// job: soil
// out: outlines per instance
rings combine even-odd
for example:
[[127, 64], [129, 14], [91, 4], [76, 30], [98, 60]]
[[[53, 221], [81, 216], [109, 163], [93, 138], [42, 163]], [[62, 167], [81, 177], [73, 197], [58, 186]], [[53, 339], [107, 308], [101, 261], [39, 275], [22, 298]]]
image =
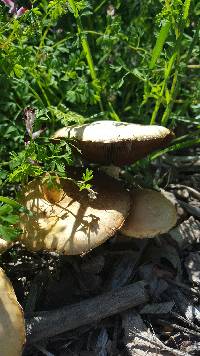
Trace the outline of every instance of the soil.
[[[27, 342], [22, 356], [75, 356], [162, 355], [200, 355], [200, 186], [200, 147], [191, 149], [165, 156], [153, 163], [152, 170], [158, 178], [164, 178], [162, 185], [176, 203], [178, 211], [178, 224], [169, 233], [154, 239], [133, 239], [121, 237], [119, 233], [101, 246], [83, 256], [60, 256], [55, 253], [30, 253], [22, 246], [17, 244], [2, 255], [0, 263], [13, 284], [18, 299], [23, 308], [27, 324]], [[36, 337], [30, 327], [33, 318], [41, 315], [44, 319], [44, 331], [39, 337], [35, 325]], [[57, 326], [52, 312], [57, 309]], [[130, 287], [133, 291], [132, 298], [128, 300]]]

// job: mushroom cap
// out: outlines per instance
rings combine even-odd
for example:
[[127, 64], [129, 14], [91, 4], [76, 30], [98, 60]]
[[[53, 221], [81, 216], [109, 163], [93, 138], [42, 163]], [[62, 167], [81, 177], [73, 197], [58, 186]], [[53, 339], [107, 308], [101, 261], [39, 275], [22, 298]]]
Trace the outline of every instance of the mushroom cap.
[[119, 166], [130, 164], [144, 157], [153, 151], [167, 146], [174, 136], [174, 134], [168, 129], [162, 126], [150, 125], [144, 125], [121, 122], [111, 121], [104, 120], [82, 125], [66, 127], [60, 129], [53, 135], [53, 139], [71, 138], [75, 139], [77, 148], [82, 151], [82, 157], [88, 161], [106, 165], [111, 164]]
[[20, 356], [22, 353], [23, 344], [25, 343], [25, 326], [22, 308], [18, 302], [13, 288], [11, 284], [4, 271], [0, 267], [0, 354], [3, 356]]
[[133, 204], [129, 215], [125, 222], [120, 231], [125, 235], [130, 237], [143, 238], [151, 237], [168, 232], [176, 223], [177, 219], [177, 214], [176, 209], [174, 204], [161, 193], [153, 190], [147, 189], [142, 189], [138, 190], [133, 190], [131, 193]]
[[130, 196], [120, 183], [102, 173], [97, 173], [92, 181], [93, 188], [97, 194], [96, 200], [88, 197], [88, 192], [84, 190], [80, 191], [78, 187], [72, 181], [66, 180], [60, 180], [64, 194], [62, 198], [59, 202], [52, 203], [44, 198], [43, 187], [40, 179], [34, 180], [28, 184], [22, 193], [21, 198], [21, 203], [25, 205], [29, 210], [33, 212], [33, 216], [22, 215], [21, 220], [21, 227], [23, 231], [21, 238], [22, 243], [29, 249], [34, 251], [41, 250], [57, 251], [57, 252], [69, 255], [81, 254], [86, 252], [101, 244], [115, 233], [123, 224], [130, 210]]

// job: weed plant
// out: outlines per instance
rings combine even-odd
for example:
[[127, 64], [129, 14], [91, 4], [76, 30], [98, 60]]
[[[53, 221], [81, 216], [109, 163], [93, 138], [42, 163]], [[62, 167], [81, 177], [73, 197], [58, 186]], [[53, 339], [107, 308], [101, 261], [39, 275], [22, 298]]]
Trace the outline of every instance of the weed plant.
[[[66, 166], [73, 165], [72, 142], [62, 142], [56, 146], [48, 140], [54, 130], [62, 125], [88, 122], [107, 119], [147, 124], [161, 124], [174, 129], [185, 122], [188, 127], [188, 134], [178, 138], [168, 150], [173, 150], [199, 143], [200, 119], [199, 42], [199, 26], [200, 4], [198, 0], [148, 0], [144, 1], [134, 0], [115, 0], [111, 1], [103, 0], [68, 0], [14, 1], [0, 0], [0, 130], [1, 134], [0, 163], [1, 204], [0, 209], [0, 235], [7, 239], [15, 238], [18, 232], [13, 226], [18, 220], [19, 204], [14, 200], [19, 184], [24, 184], [31, 178], [51, 171], [60, 176], [66, 177]], [[92, 178], [92, 172], [87, 170], [79, 183], [80, 188], [90, 190], [90, 182]], [[163, 153], [160, 151], [150, 158], [153, 159]]]

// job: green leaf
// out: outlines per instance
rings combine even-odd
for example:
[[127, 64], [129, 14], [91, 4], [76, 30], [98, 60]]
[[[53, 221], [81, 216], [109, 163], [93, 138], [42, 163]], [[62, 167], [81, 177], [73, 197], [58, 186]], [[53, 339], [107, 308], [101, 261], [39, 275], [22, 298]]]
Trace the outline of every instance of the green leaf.
[[183, 19], [186, 20], [187, 20], [189, 12], [191, 0], [185, 0], [184, 4], [183, 5], [183, 11], [184, 9], [183, 14]]
[[21, 230], [20, 229], [16, 229], [12, 227], [8, 227], [1, 224], [0, 225], [0, 234], [1, 238], [2, 238], [7, 241], [13, 241], [18, 237], [21, 232]]
[[24, 69], [23, 68], [20, 64], [15, 64], [13, 70], [17, 78], [21, 78], [23, 74]]
[[21, 204], [20, 204], [14, 200], [10, 198], [2, 196], [0, 196], [0, 201], [6, 204], [10, 205], [15, 208], [21, 208]]
[[170, 21], [167, 20], [167, 21], [163, 23], [159, 34], [154, 48], [153, 47], [152, 57], [150, 63], [149, 68], [152, 69], [154, 68], [157, 60], [160, 56], [163, 49], [163, 47], [168, 36], [171, 25]]
[[10, 224], [15, 224], [19, 222], [19, 220], [20, 220], [18, 215], [10, 215], [8, 216], [0, 216], [0, 219], [5, 222], [8, 222]]
[[0, 217], [11, 213], [13, 210], [13, 208], [9, 205], [5, 204], [5, 205], [0, 206]]
[[83, 173], [82, 178], [84, 182], [90, 181], [93, 177], [93, 171], [88, 169], [87, 167], [85, 173]]

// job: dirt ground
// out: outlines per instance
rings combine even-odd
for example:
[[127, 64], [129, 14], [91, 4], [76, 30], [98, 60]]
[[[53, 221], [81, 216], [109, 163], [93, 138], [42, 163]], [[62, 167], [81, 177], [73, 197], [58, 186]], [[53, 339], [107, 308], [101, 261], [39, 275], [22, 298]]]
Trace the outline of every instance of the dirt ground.
[[[152, 170], [160, 176], [166, 175], [166, 190], [177, 204], [178, 216], [178, 225], [168, 233], [155, 239], [135, 239], [125, 238], [118, 234], [102, 245], [84, 256], [60, 256], [55, 253], [30, 253], [18, 244], [2, 255], [1, 265], [12, 282], [18, 299], [24, 310], [27, 326], [27, 343], [22, 356], [67, 356], [168, 355], [200, 355], [200, 187], [200, 147], [195, 148], [168, 155], [153, 163]], [[42, 318], [43, 326], [41, 332], [37, 325], [32, 321]]]

